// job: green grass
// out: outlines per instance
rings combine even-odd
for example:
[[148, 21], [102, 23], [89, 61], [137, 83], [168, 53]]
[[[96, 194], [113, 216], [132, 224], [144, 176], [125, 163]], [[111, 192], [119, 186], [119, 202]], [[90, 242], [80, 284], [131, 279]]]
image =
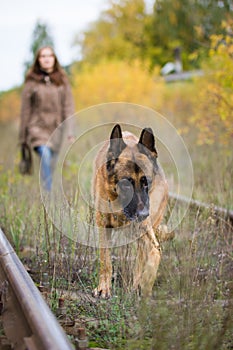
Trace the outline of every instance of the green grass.
[[[68, 316], [78, 324], [86, 327], [90, 346], [96, 346], [114, 349], [177, 349], [192, 350], [232, 349], [233, 325], [231, 316], [233, 312], [233, 277], [232, 228], [229, 224], [209, 210], [202, 211], [197, 208], [190, 208], [176, 231], [176, 238], [171, 242], [164, 243], [162, 260], [151, 300], [141, 300], [133, 292], [123, 290], [122, 286], [126, 272], [125, 256], [126, 250], [114, 249], [114, 267], [113, 296], [110, 300], [104, 301], [92, 298], [91, 291], [96, 285], [98, 277], [98, 253], [96, 249], [77, 244], [59, 233], [49, 219], [43, 208], [40, 198], [37, 172], [38, 165], [35, 157], [35, 174], [30, 177], [23, 177], [18, 173], [17, 166], [19, 157], [15, 127], [4, 127], [0, 136], [0, 185], [1, 189], [0, 200], [0, 217], [1, 227], [23, 261], [31, 268], [32, 276], [36, 284], [45, 284], [48, 280], [51, 293], [48, 297], [51, 308], [55, 314], [58, 307], [58, 298], [64, 296]], [[194, 198], [232, 208], [232, 155], [220, 146], [197, 147], [190, 143], [189, 148], [193, 162], [195, 179]], [[77, 167], [71, 158], [64, 172], [67, 191], [74, 203], [79, 203], [75, 189], [77, 181], [75, 174]], [[133, 247], [128, 246], [127, 258], [133, 260]]]

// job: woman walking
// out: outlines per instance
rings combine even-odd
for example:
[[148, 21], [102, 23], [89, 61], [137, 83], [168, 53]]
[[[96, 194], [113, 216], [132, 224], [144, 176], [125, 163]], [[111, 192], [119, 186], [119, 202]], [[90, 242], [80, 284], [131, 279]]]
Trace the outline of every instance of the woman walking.
[[[36, 55], [33, 65], [29, 70], [25, 79], [25, 83], [22, 95], [21, 114], [21, 121], [19, 139], [21, 144], [25, 143], [29, 144], [34, 151], [38, 154], [41, 159], [41, 179], [44, 189], [50, 192], [52, 184], [52, 163], [56, 157], [61, 141], [50, 138], [55, 129], [67, 118], [74, 114], [74, 104], [70, 86], [67, 76], [61, 67], [57, 58], [52, 48], [48, 46], [41, 48]], [[73, 134], [71, 124], [68, 131], [68, 138], [72, 140]]]

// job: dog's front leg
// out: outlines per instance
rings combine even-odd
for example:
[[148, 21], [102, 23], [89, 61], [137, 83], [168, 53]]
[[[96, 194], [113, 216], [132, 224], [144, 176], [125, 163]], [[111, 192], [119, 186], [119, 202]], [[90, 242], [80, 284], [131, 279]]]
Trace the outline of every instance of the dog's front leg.
[[112, 233], [109, 233], [109, 229], [101, 228], [100, 229], [100, 261], [99, 282], [98, 287], [94, 289], [93, 294], [95, 297], [99, 297], [106, 299], [110, 297], [111, 295], [111, 290], [112, 270], [111, 255], [111, 251], [109, 247], [109, 235]]
[[146, 263], [145, 264], [143, 272], [140, 279], [139, 284], [141, 292], [142, 297], [149, 297], [152, 295], [152, 291], [154, 283], [156, 279], [157, 273], [161, 258], [161, 253], [159, 249], [155, 247], [152, 247], [148, 254]]
[[161, 258], [161, 253], [158, 242], [154, 234], [153, 229], [149, 229], [143, 236], [139, 238], [138, 243], [138, 249], [136, 265], [134, 283], [134, 289], [140, 289], [142, 297], [147, 297], [151, 296], [154, 283], [156, 278], [157, 272]]

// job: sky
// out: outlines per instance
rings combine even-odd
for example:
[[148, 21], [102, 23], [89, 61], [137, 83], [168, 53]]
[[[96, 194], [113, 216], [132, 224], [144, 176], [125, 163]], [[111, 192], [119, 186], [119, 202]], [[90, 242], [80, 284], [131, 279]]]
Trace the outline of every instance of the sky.
[[[35, 25], [38, 20], [48, 25], [55, 44], [55, 51], [62, 66], [70, 64], [73, 60], [78, 58], [78, 48], [72, 47], [75, 35], [79, 34], [86, 29], [91, 22], [97, 20], [101, 12], [108, 7], [108, 0], [19, 0], [1, 0], [0, 23], [0, 45], [1, 49], [0, 62], [0, 91], [7, 90], [23, 83], [24, 62], [30, 59], [30, 47], [32, 40], [32, 35]], [[151, 0], [146, 1], [151, 4]]]
[[78, 50], [71, 47], [75, 35], [85, 30], [89, 23], [98, 19], [100, 13], [106, 8], [107, 0], [41, 0], [37, 1], [31, 0], [1, 0], [0, 23], [0, 45], [1, 49], [0, 62], [0, 91], [9, 89], [15, 86], [19, 85], [23, 82], [24, 62], [30, 58], [30, 47], [32, 40], [32, 34], [37, 20], [40, 20], [48, 25], [55, 44], [55, 50], [59, 60], [62, 65], [68, 65], [78, 54]]

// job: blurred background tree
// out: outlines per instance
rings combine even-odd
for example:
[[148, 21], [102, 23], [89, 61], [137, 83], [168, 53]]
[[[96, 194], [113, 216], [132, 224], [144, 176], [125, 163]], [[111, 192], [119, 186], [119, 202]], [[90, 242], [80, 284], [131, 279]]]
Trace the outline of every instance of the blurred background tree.
[[110, 1], [110, 5], [109, 8], [101, 13], [99, 19], [91, 24], [87, 30], [85, 31], [75, 39], [74, 44], [81, 46], [82, 59], [87, 62], [96, 63], [104, 58], [110, 59], [115, 58], [128, 60], [142, 57], [146, 39], [145, 34], [145, 25], [147, 18], [145, 11], [145, 4], [143, 0], [122, 0], [120, 1]]
[[191, 121], [194, 124], [198, 126], [199, 133], [198, 142], [200, 144], [212, 144], [215, 142], [219, 142], [226, 145], [233, 140], [233, 81], [232, 77], [233, 67], [233, 21], [232, 19], [228, 21], [223, 21], [222, 28], [225, 33], [218, 35], [214, 34], [210, 36], [211, 47], [208, 54], [208, 58], [203, 64], [203, 69], [205, 73], [201, 78], [197, 79], [195, 83], [196, 91], [194, 103], [197, 107]]
[[13, 121], [15, 121], [19, 115], [20, 105], [20, 96], [21, 92], [19, 88], [15, 88], [2, 93], [1, 91], [0, 96], [0, 122], [3, 123], [7, 123]]
[[81, 35], [77, 36], [74, 42], [74, 46], [78, 44], [81, 48], [82, 59], [94, 64], [104, 57], [107, 58], [132, 59], [137, 58], [151, 62], [151, 67], [158, 65], [164, 65], [166, 62], [174, 60], [174, 49], [179, 46], [182, 50], [182, 57], [184, 68], [189, 69], [199, 67], [202, 59], [208, 56], [208, 52], [210, 45], [210, 36], [213, 34], [222, 34], [221, 22], [232, 15], [232, 0], [213, 1], [207, 0], [155, 0], [153, 13], [147, 13], [144, 0], [119, 0], [117, 1], [109, 0], [109, 8], [101, 13], [99, 19], [91, 24]]
[[[4, 122], [16, 120], [19, 115], [21, 100], [21, 86], [16, 88], [0, 93], [0, 122]], [[35, 25], [32, 35], [30, 47], [30, 55], [29, 59], [24, 64], [24, 76], [33, 62], [34, 57], [39, 48], [46, 45], [54, 47], [54, 41], [52, 35], [51, 35], [49, 26], [44, 22], [38, 20]]]
[[182, 58], [183, 64], [186, 69], [195, 68], [200, 66], [201, 59], [207, 56], [210, 45], [210, 36], [213, 34], [222, 34], [221, 22], [232, 15], [232, 0], [219, 1], [203, 0], [156, 0], [154, 4], [154, 10], [148, 31], [149, 43], [149, 54], [152, 64], [158, 64], [162, 65], [169, 61], [174, 60], [174, 50], [177, 46], [182, 48]]
[[[226, 143], [232, 138], [232, 74], [232, 46], [231, 42], [233, 34], [232, 21], [233, 5], [231, 0], [155, 0], [152, 12], [147, 12], [146, 0], [108, 0], [106, 9], [101, 12], [99, 18], [88, 26], [85, 31], [76, 35], [74, 43], [81, 51], [81, 55], [71, 65], [73, 88], [77, 108], [84, 108], [97, 103], [123, 100], [147, 105], [172, 118], [177, 114], [178, 127], [188, 133], [192, 121], [191, 129], [199, 130], [198, 143], [211, 143], [218, 133], [220, 141]], [[162, 84], [159, 76], [160, 68], [166, 63], [174, 60], [174, 50], [177, 46], [181, 48], [182, 61], [184, 70], [203, 69], [204, 76], [193, 81], [178, 82], [171, 84]], [[26, 64], [27, 69], [31, 64], [35, 53], [41, 45], [55, 46], [48, 24], [37, 20], [32, 36], [30, 49], [31, 58]], [[19, 102], [11, 103], [13, 110], [5, 108], [9, 101], [15, 101], [18, 93], [10, 92], [0, 95], [0, 120], [6, 120], [18, 115], [18, 108]]]
[[51, 31], [48, 24], [39, 20], [38, 20], [35, 25], [32, 35], [30, 47], [30, 59], [24, 63], [25, 70], [25, 74], [27, 72], [29, 68], [32, 65], [35, 55], [41, 46], [50, 46], [54, 48], [54, 40], [51, 34]]

